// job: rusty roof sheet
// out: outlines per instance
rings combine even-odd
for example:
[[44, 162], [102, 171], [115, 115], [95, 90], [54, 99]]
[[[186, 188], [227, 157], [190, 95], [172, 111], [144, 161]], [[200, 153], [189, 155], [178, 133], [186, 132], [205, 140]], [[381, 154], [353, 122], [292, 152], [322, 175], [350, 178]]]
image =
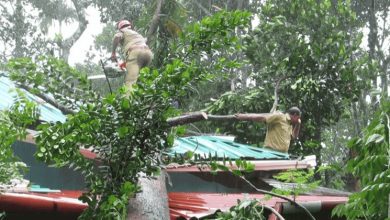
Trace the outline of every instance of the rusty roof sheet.
[[[284, 208], [283, 214], [284, 213], [293, 211], [294, 207], [289, 207], [289, 204], [284, 200], [279, 198], [273, 197], [270, 199], [266, 199], [264, 194], [233, 193], [225, 194], [227, 193], [193, 193], [172, 192], [168, 193], [170, 214], [171, 219], [176, 219], [178, 216], [186, 219], [203, 217], [214, 213], [219, 210], [222, 211], [226, 211], [231, 207], [237, 204], [237, 200], [253, 199], [257, 199], [260, 203], [274, 207], [278, 204], [282, 204]], [[295, 201], [307, 208], [314, 209], [318, 211], [323, 210], [331, 210], [336, 206], [344, 203], [348, 200], [348, 196], [295, 196]], [[288, 196], [292, 199], [292, 196]]]

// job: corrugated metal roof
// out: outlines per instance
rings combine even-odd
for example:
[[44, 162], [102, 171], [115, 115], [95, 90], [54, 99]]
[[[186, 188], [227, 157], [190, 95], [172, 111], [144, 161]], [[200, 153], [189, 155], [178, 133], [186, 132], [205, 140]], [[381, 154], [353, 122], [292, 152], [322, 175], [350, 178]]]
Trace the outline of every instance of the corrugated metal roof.
[[[40, 112], [39, 120], [50, 122], [54, 122], [58, 121], [63, 122], [66, 120], [66, 117], [61, 111], [50, 104], [46, 103], [45, 101], [38, 97], [25, 90], [21, 89], [20, 90], [25, 93], [27, 98], [32, 101], [36, 103]], [[12, 106], [17, 96], [15, 89], [15, 85], [4, 73], [0, 73], [0, 110], [6, 109]]]
[[[170, 149], [170, 154], [183, 154], [190, 151], [207, 157], [211, 152], [212, 157], [216, 155], [220, 158], [225, 157], [231, 159], [268, 160], [288, 160], [289, 156], [288, 154], [270, 150], [268, 149], [260, 148], [234, 142], [232, 137], [220, 136], [194, 136], [190, 137], [176, 138], [173, 148]], [[66, 121], [66, 117], [61, 111], [50, 104], [46, 103], [45, 101], [25, 90], [19, 89], [24, 92], [29, 99], [37, 103], [40, 113], [40, 119], [44, 121], [53, 122], [59, 121], [62, 122]], [[15, 90], [15, 85], [4, 73], [0, 75], [0, 95], [1, 99], [0, 104], [0, 110], [8, 108], [13, 104], [17, 94]]]
[[[257, 193], [256, 194], [238, 193], [193, 193], [172, 192], [168, 193], [170, 214], [171, 219], [175, 219], [181, 217], [185, 219], [198, 218], [204, 217], [216, 212], [218, 210], [226, 212], [231, 207], [237, 205], [237, 200], [255, 199], [260, 200], [262, 204], [275, 207], [279, 202], [283, 207], [281, 214], [286, 214], [299, 213], [299, 210], [294, 206], [282, 199], [275, 197], [269, 199], [265, 199], [266, 195]], [[300, 195], [295, 197], [291, 196], [286, 196], [310, 210], [312, 213], [321, 211], [330, 213], [335, 206], [346, 203], [348, 200], [348, 196], [304, 196]]]
[[171, 148], [170, 153], [171, 155], [175, 153], [179, 154], [183, 154], [189, 151], [197, 154], [204, 155], [207, 157], [210, 152], [212, 156], [218, 155], [216, 156], [220, 158], [225, 157], [231, 159], [238, 159], [261, 160], [268, 160], [266, 159], [279, 160], [277, 159], [285, 160], [289, 159], [289, 155], [285, 153], [282, 153], [263, 148], [254, 147], [249, 145], [241, 144], [233, 141], [233, 138], [229, 138], [216, 136], [194, 136], [190, 137], [185, 137], [176, 139], [173, 147]]

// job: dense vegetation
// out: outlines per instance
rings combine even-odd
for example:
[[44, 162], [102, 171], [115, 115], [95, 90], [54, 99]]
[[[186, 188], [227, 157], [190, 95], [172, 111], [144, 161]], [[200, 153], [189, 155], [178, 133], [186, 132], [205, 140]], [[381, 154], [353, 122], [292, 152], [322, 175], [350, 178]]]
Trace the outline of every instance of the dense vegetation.
[[[315, 178], [326, 186], [358, 190], [358, 179], [362, 190], [352, 195], [348, 204], [336, 211], [340, 215], [344, 214], [349, 218], [385, 219], [387, 212], [389, 187], [388, 183], [389, 111], [388, 83], [390, 58], [389, 51], [389, 28], [387, 24], [390, 2], [385, 0], [374, 1], [290, 0], [248, 1], [195, 0], [191, 1], [170, 0], [140, 1], [70, 1], [66, 4], [56, 0], [46, 1], [9, 0], [0, 3], [4, 31], [0, 33], [1, 68], [9, 72], [12, 79], [21, 87], [37, 94], [51, 94], [59, 108], [69, 115], [66, 123], [44, 124], [35, 129], [40, 130], [37, 158], [51, 164], [84, 170], [90, 191], [81, 198], [90, 205], [83, 215], [86, 219], [100, 216], [125, 217], [128, 198], [139, 191], [137, 183], [140, 171], [149, 176], [158, 175], [164, 162], [164, 151], [171, 145], [175, 135], [182, 133], [183, 129], [172, 129], [166, 120], [187, 111], [205, 110], [210, 113], [229, 114], [240, 112], [269, 112], [276, 98], [280, 111], [296, 104], [303, 110], [303, 127], [298, 141], [292, 144], [289, 152], [294, 155], [316, 154], [319, 164], [331, 165], [321, 175], [318, 171]], [[109, 52], [115, 21], [122, 18], [133, 20], [137, 30], [145, 34], [155, 54], [153, 65], [143, 70], [139, 83], [129, 98], [124, 97], [120, 78], [113, 83], [115, 92], [110, 95], [105, 81], [90, 82], [85, 77], [102, 73], [99, 64], [90, 61]], [[1, 114], [2, 125], [0, 136], [8, 139], [1, 144], [1, 163], [10, 168], [0, 173], [1, 181], [8, 182], [10, 176], [5, 171], [18, 175], [19, 164], [12, 155], [9, 144], [25, 135], [24, 129], [36, 119], [36, 112], [29, 102], [24, 102], [25, 111], [20, 112], [19, 104]], [[261, 146], [266, 127], [257, 123], [214, 123], [203, 122], [186, 126], [187, 132], [235, 134], [238, 141]], [[86, 56], [85, 62], [80, 61], [74, 69], [67, 64], [73, 46], [85, 31], [88, 24], [86, 12], [89, 6], [99, 9], [104, 28], [96, 37], [94, 47]], [[102, 162], [97, 168], [77, 151], [80, 146], [87, 148], [92, 146]], [[63, 27], [70, 23], [77, 23], [77, 30], [67, 38]], [[52, 24], [58, 24], [55, 37], [47, 37]], [[368, 33], [363, 32], [365, 26]]]

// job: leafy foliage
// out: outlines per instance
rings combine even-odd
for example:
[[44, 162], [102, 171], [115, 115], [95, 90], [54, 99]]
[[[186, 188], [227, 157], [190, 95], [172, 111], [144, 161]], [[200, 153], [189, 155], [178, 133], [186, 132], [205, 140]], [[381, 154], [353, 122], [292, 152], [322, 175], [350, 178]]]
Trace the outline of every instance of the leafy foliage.
[[[328, 124], [333, 120], [337, 120], [341, 107], [340, 98], [350, 98], [357, 91], [355, 86], [360, 85], [356, 83], [355, 64], [351, 62], [349, 58], [352, 53], [357, 50], [360, 42], [358, 38], [354, 39], [347, 31], [347, 26], [354, 27], [354, 16], [347, 4], [341, 3], [335, 6], [329, 1], [322, 1], [319, 5], [316, 1], [308, 0], [296, 2], [276, 0], [277, 7], [270, 2], [263, 7], [260, 16], [261, 24], [254, 30], [252, 38], [248, 38], [248, 47], [247, 54], [256, 64], [259, 68], [261, 80], [267, 83], [272, 82], [271, 78], [287, 77], [286, 81], [287, 85], [281, 96], [283, 102], [300, 104], [301, 108], [305, 110], [307, 118], [313, 118], [316, 127]], [[315, 109], [322, 109], [321, 115], [308, 115]], [[257, 50], [260, 46], [263, 50]]]
[[[98, 7], [102, 15], [101, 16], [101, 21], [105, 22], [112, 21], [118, 21], [125, 18], [126, 19], [135, 20], [133, 21], [139, 20], [141, 16], [145, 11], [144, 5], [145, 6], [148, 2], [150, 5], [150, 2], [145, 0], [135, 1], [123, 1], [117, 0], [109, 2], [105, 1], [95, 0], [97, 1], [93, 1], [93, 4]], [[151, 5], [155, 4], [155, 1], [151, 4]]]
[[14, 104], [7, 110], [0, 111], [0, 183], [5, 185], [10, 184], [10, 181], [15, 178], [22, 178], [21, 172], [26, 171], [26, 165], [18, 160], [18, 158], [13, 154], [12, 145], [15, 141], [25, 139], [27, 134], [25, 129], [32, 124], [34, 124], [38, 118], [38, 113], [35, 105], [20, 93], [16, 99]]
[[[89, 191], [79, 198], [90, 206], [80, 218], [89, 219], [125, 218], [129, 196], [134, 196], [140, 189], [138, 185], [138, 177], [142, 173], [149, 177], [159, 174], [160, 166], [163, 161], [163, 152], [172, 144], [174, 139], [170, 132], [171, 128], [166, 121], [168, 117], [174, 116], [179, 113], [171, 104], [173, 100], [184, 95], [191, 84], [204, 80], [215, 71], [219, 71], [226, 63], [231, 62], [225, 59], [206, 67], [202, 63], [202, 59], [195, 59], [201, 54], [208, 52], [214, 53], [224, 45], [229, 44], [235, 47], [236, 37], [229, 32], [236, 26], [248, 23], [250, 14], [243, 12], [221, 13], [212, 18], [208, 18], [201, 22], [194, 25], [187, 36], [183, 36], [181, 42], [174, 45], [175, 48], [181, 48], [180, 52], [172, 54], [165, 60], [166, 64], [160, 70], [146, 68], [141, 71], [141, 75], [136, 85], [129, 96], [121, 89], [115, 93], [101, 98], [92, 92], [85, 77], [62, 62], [53, 58], [39, 59], [35, 63], [28, 59], [12, 60], [9, 65], [12, 70], [12, 78], [21, 84], [37, 88], [42, 92], [50, 94], [64, 104], [78, 112], [68, 116], [67, 121], [63, 123], [45, 124], [39, 126], [40, 134], [36, 140], [38, 145], [37, 158], [47, 163], [61, 167], [66, 166], [76, 169], [80, 169], [84, 174]], [[83, 157], [79, 151], [80, 148], [92, 149], [97, 155], [97, 164]], [[200, 47], [206, 40], [209, 44]]]
[[237, 205], [230, 208], [228, 212], [219, 212], [217, 218], [215, 219], [220, 220], [229, 220], [250, 219], [256, 219], [261, 220], [266, 219], [263, 215], [263, 206], [259, 205], [259, 201], [257, 200], [251, 200], [247, 199], [249, 200], [244, 200], [242, 201], [238, 200], [238, 204]]
[[32, 5], [30, 1], [20, 0], [8, 0], [0, 2], [0, 21], [2, 24], [2, 30], [0, 33], [0, 40], [2, 44], [0, 56], [0, 60], [4, 62], [11, 57], [21, 57], [47, 53], [50, 48], [43, 34], [36, 26], [30, 24], [34, 23], [35, 18], [33, 14], [36, 10], [31, 9]]
[[[260, 24], [244, 38], [244, 47], [247, 56], [255, 69], [249, 76], [255, 85], [247, 90], [240, 93], [226, 101], [213, 103], [210, 108], [217, 113], [225, 113], [232, 109], [241, 112], [268, 112], [271, 108], [276, 84], [280, 79], [279, 92], [279, 109], [285, 110], [292, 106], [299, 106], [303, 111], [300, 141], [291, 148], [291, 154], [301, 155], [316, 154], [320, 159], [321, 145], [321, 131], [327, 126], [336, 122], [344, 111], [345, 103], [357, 96], [361, 87], [366, 84], [357, 76], [367, 69], [363, 59], [357, 61], [350, 58], [356, 54], [360, 53], [361, 34], [354, 32], [359, 26], [348, 2], [342, 1], [337, 2], [328, 0], [323, 1], [307, 0], [292, 1], [282, 0], [270, 0], [265, 2], [258, 14]], [[236, 133], [243, 137], [239, 140], [248, 143], [258, 143], [266, 132], [259, 132], [257, 137], [252, 133], [243, 134], [241, 123], [236, 123], [235, 128], [227, 127], [230, 133]], [[239, 109], [240, 104], [243, 96], [250, 97], [251, 102]], [[249, 92], [258, 89], [262, 92]]]
[[294, 187], [290, 189], [274, 189], [273, 192], [274, 192], [281, 195], [293, 195], [295, 199], [295, 197], [304, 193], [312, 190], [318, 187], [320, 181], [313, 181], [314, 179], [314, 169], [307, 170], [309, 171], [293, 170], [285, 171], [273, 176], [276, 179], [284, 182], [291, 183], [296, 183], [295, 187]]
[[[213, 102], [208, 104], [205, 110], [211, 114], [217, 114], [229, 115], [244, 111], [249, 112], [268, 112], [271, 107], [273, 101], [271, 96], [268, 94], [266, 89], [262, 87], [258, 87], [245, 90], [241, 90], [236, 92], [227, 92], [221, 95], [219, 99]], [[253, 122], [239, 122], [235, 123], [227, 122], [223, 122], [218, 125], [224, 128], [222, 132], [236, 136], [236, 141], [244, 143], [253, 143], [259, 146], [262, 146], [266, 132], [265, 126], [261, 124]], [[261, 105], [258, 103], [262, 103]]]
[[20, 58], [12, 59], [8, 62], [8, 66], [11, 71], [10, 78], [22, 85], [27, 85], [35, 89], [29, 90], [36, 94], [40, 93], [47, 94], [51, 94], [56, 101], [69, 109], [76, 110], [82, 105], [86, 103], [95, 101], [99, 99], [99, 95], [94, 92], [85, 74], [80, 73], [63, 61], [52, 57], [39, 57], [33, 61], [31, 58]]
[[333, 214], [344, 215], [349, 219], [356, 219], [360, 218], [373, 219], [386, 219], [389, 202], [390, 185], [389, 184], [390, 171], [389, 166], [390, 122], [390, 103], [387, 97], [382, 100], [380, 108], [376, 113], [370, 124], [365, 130], [363, 138], [356, 138], [350, 141], [349, 146], [357, 156], [348, 162], [348, 170], [360, 179], [362, 190], [353, 194], [349, 199], [348, 203], [343, 206], [337, 207]]

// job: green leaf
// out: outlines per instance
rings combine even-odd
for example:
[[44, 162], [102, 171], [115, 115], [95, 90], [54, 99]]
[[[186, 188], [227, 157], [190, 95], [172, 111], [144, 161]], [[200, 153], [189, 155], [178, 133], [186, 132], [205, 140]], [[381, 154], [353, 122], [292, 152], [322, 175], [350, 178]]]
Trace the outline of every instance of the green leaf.
[[118, 130], [118, 133], [119, 137], [123, 138], [124, 137], [128, 134], [129, 130], [129, 127], [125, 126], [122, 126], [124, 127], [120, 127]]
[[129, 99], [122, 99], [122, 101], [121, 105], [123, 109], [129, 109], [130, 107], [130, 103]]
[[369, 136], [365, 144], [367, 145], [371, 144], [375, 142], [375, 143], [379, 143], [383, 142], [384, 138], [382, 135], [378, 134], [374, 134], [370, 136]]
[[253, 172], [255, 169], [255, 164], [251, 163], [247, 163], [245, 169], [246, 172]]
[[232, 173], [237, 176], [242, 176], [242, 172], [239, 170], [232, 170]]

